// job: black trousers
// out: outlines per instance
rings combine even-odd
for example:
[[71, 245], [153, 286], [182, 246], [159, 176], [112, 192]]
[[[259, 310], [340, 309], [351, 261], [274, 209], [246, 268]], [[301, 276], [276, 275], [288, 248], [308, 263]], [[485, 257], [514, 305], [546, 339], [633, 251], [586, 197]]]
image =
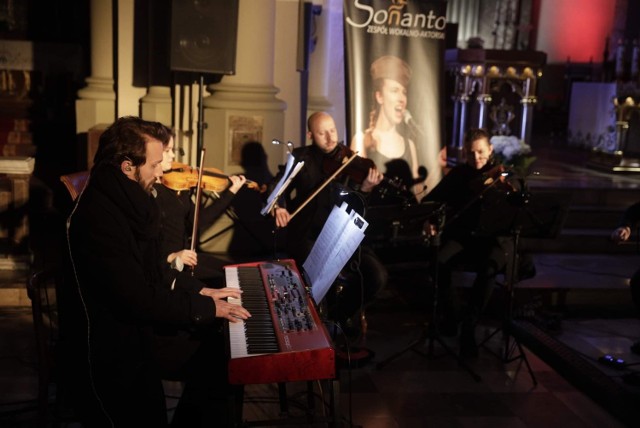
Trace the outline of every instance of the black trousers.
[[[438, 250], [437, 267], [439, 300], [443, 306], [443, 317], [458, 320], [476, 319], [484, 310], [492, 294], [496, 276], [506, 268], [507, 254], [505, 249], [498, 239], [485, 237], [470, 237], [466, 238], [445, 239]], [[461, 266], [467, 269], [472, 269], [476, 274], [468, 303], [465, 309], [460, 310], [456, 291], [452, 282], [452, 273]]]
[[184, 382], [184, 388], [171, 422], [171, 427], [194, 427], [231, 426], [231, 418], [228, 399], [233, 396], [235, 389], [228, 383], [228, 362], [225, 350], [225, 338], [222, 330], [223, 322], [215, 324], [192, 331], [179, 330], [156, 335], [155, 346], [156, 362], [164, 379], [177, 380]]
[[388, 273], [386, 268], [372, 249], [366, 246], [361, 246], [344, 268], [340, 277], [333, 286], [327, 297], [328, 303], [329, 317], [339, 323], [344, 324], [366, 306], [373, 301], [377, 293], [386, 286], [388, 279]]

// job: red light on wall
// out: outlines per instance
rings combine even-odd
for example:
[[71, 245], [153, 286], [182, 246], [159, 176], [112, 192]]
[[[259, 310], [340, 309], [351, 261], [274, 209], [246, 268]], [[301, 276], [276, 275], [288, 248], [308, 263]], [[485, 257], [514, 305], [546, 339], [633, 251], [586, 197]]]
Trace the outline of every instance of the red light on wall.
[[615, 9], [615, 2], [608, 0], [542, 0], [536, 49], [547, 53], [548, 63], [554, 63], [563, 62], [570, 58], [572, 62], [589, 62], [591, 58], [595, 62], [601, 62], [606, 38], [610, 35], [612, 29]]

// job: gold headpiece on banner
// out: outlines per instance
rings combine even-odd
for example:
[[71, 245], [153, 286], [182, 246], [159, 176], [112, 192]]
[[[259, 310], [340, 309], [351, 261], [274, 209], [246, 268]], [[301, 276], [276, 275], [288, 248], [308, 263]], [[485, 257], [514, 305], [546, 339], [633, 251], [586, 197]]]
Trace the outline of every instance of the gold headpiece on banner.
[[401, 59], [395, 56], [382, 56], [374, 61], [371, 65], [370, 71], [373, 80], [388, 78], [396, 81], [402, 84], [406, 88], [408, 86], [412, 71], [408, 64]]

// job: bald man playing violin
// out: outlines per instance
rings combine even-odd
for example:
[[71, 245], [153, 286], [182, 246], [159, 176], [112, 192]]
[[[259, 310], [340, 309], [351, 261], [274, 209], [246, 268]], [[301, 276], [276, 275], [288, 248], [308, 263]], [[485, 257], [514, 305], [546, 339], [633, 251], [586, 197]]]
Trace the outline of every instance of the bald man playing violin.
[[[198, 264], [198, 253], [191, 249], [191, 239], [194, 221], [195, 207], [190, 190], [177, 191], [167, 187], [160, 179], [154, 186], [156, 193], [156, 200], [160, 208], [162, 234], [161, 247], [162, 254], [166, 261], [174, 270], [168, 276], [174, 278], [185, 266], [194, 268], [194, 275], [212, 287], [221, 287], [223, 278], [220, 264], [215, 258], [203, 256], [207, 259], [205, 263]], [[238, 191], [246, 182], [244, 175], [231, 175], [229, 179], [229, 187], [219, 194], [217, 198], [210, 204], [200, 209], [197, 230], [197, 237], [220, 217], [229, 206]], [[174, 147], [174, 138], [172, 137], [163, 152], [162, 169], [165, 173], [171, 169], [175, 158]]]
[[[329, 155], [335, 152], [338, 148], [338, 134], [334, 120], [329, 114], [322, 112], [318, 112], [311, 115], [308, 120], [308, 129], [307, 136], [312, 142], [315, 149], [305, 150], [317, 159], [319, 154], [323, 155]], [[300, 180], [304, 183], [297, 183], [302, 187], [306, 187], [306, 189], [302, 189], [306, 196], [296, 198], [297, 204], [289, 204], [293, 210], [300, 204], [315, 190], [316, 178], [328, 178], [329, 174], [321, 174], [323, 168], [322, 162], [311, 162], [311, 165], [307, 166], [308, 159], [304, 159], [305, 163], [306, 174], [304, 170], [300, 173], [312, 177], [306, 177]], [[370, 168], [367, 176], [364, 180], [359, 190], [364, 193], [369, 193], [377, 185], [382, 181], [384, 175], [375, 168]], [[287, 208], [281, 207], [276, 207], [274, 214], [277, 227], [286, 227], [289, 223], [291, 216], [290, 212]], [[296, 149], [293, 154], [304, 155], [301, 150]], [[305, 184], [311, 184], [311, 186], [305, 186]]]
[[[383, 175], [375, 168], [370, 168], [361, 184], [348, 182], [346, 186], [334, 180], [325, 187], [314, 198], [308, 199], [335, 171], [326, 168], [327, 164], [335, 164], [335, 157], [340, 151], [336, 126], [333, 118], [328, 113], [318, 112], [311, 115], [308, 120], [308, 136], [313, 144], [294, 149], [292, 154], [297, 161], [304, 161], [304, 166], [285, 191], [282, 200], [272, 213], [279, 228], [285, 228], [286, 238], [285, 248], [288, 255], [296, 260], [297, 265], [301, 266], [311, 250], [333, 207], [340, 204], [346, 197], [351, 207], [362, 214], [369, 192], [382, 181]], [[345, 287], [334, 308], [333, 315], [337, 321], [345, 323], [386, 284], [387, 271], [372, 250], [362, 245], [353, 258], [359, 257], [359, 270], [348, 272], [353, 279], [352, 283]], [[304, 204], [304, 207], [292, 218], [291, 213]], [[361, 290], [360, 273], [364, 276], [364, 290]], [[279, 182], [280, 174], [275, 178], [274, 183]], [[348, 263], [345, 269], [349, 270], [352, 264]]]

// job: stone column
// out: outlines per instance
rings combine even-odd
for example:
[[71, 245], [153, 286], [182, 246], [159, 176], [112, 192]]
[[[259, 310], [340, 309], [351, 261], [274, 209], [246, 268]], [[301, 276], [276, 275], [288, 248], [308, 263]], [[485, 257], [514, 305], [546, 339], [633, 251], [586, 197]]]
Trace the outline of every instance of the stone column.
[[[276, 163], [270, 166], [274, 171], [278, 162], [275, 158], [281, 149], [271, 144], [273, 138], [282, 139], [284, 118], [285, 102], [275, 97], [279, 90], [273, 85], [274, 75], [273, 71], [275, 16], [275, 0], [264, 0], [257, 2], [240, 0], [239, 5], [238, 31], [235, 75], [224, 76], [220, 83], [208, 86], [210, 96], [204, 99], [204, 119], [207, 126], [204, 132], [204, 146], [207, 150], [207, 164], [229, 172], [240, 170], [237, 158], [239, 147], [243, 139], [256, 139], [262, 142], [270, 159], [274, 158]], [[276, 150], [270, 151], [273, 146]]]
[[133, 82], [134, 58], [134, 37], [135, 33], [134, 28], [134, 6], [135, 0], [116, 0], [118, 5], [117, 23], [116, 23], [118, 43], [116, 47], [117, 63], [116, 77], [117, 81], [116, 104], [116, 117], [131, 116], [140, 116], [141, 108], [140, 102], [147, 92], [147, 88], [134, 86]]
[[[344, 53], [340, 23], [342, 18], [342, 3], [334, 0], [325, 0], [320, 15], [311, 18], [317, 26], [315, 32], [316, 38], [316, 44], [312, 46], [312, 52], [310, 52], [309, 71], [308, 104], [308, 115], [314, 112], [323, 111], [332, 112], [333, 106], [330, 100], [331, 85], [337, 77], [344, 75], [342, 59]], [[337, 56], [341, 60], [331, 61]], [[340, 74], [335, 72], [340, 66]]]
[[[271, 144], [272, 138], [283, 139], [285, 102], [275, 97], [279, 90], [274, 84], [273, 68], [276, 0], [247, 1], [239, 0], [239, 11], [235, 75], [224, 76], [220, 83], [211, 85], [207, 88], [211, 94], [203, 100], [205, 128], [203, 138], [203, 145], [206, 150], [205, 165], [220, 169], [228, 174], [240, 172], [239, 157], [242, 144], [250, 140], [256, 140], [262, 143], [268, 155], [270, 169], [277, 172], [277, 165], [281, 160], [281, 147]], [[226, 230], [232, 223], [228, 217], [224, 216], [201, 237], [201, 241], [216, 236], [207, 243], [206, 250], [217, 252], [226, 250], [232, 236], [232, 229], [217, 236], [217, 232]]]
[[169, 87], [161, 86], [151, 86], [148, 90], [147, 94], [141, 99], [141, 117], [146, 120], [157, 121], [167, 125], [172, 124], [172, 99], [170, 89]]
[[91, 0], [90, 8], [91, 12], [91, 76], [85, 79], [87, 86], [78, 91], [79, 98], [76, 102], [76, 133], [87, 132], [89, 128], [100, 123], [112, 123], [115, 119], [115, 99], [113, 69], [112, 2], [112, 0]]

